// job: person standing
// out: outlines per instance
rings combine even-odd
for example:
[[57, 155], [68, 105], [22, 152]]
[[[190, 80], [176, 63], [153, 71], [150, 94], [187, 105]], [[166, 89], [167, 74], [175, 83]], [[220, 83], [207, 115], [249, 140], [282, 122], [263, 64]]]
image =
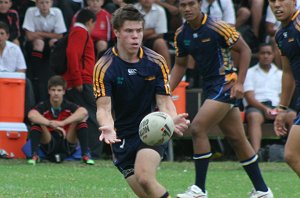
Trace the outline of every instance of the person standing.
[[93, 71], [95, 63], [95, 59], [94, 46], [90, 33], [93, 29], [95, 24], [96, 18], [95, 14], [91, 11], [87, 9], [83, 9], [79, 11], [76, 19], [76, 23], [74, 25], [71, 29], [68, 38], [68, 43], [66, 51], [67, 59], [67, 70], [65, 74], [62, 75], [67, 82], [66, 98], [70, 101], [74, 103], [84, 107], [88, 110], [89, 116], [87, 121], [88, 125], [89, 143], [90, 150], [92, 157], [97, 158], [101, 157], [102, 149], [102, 143], [98, 141], [98, 124], [96, 118], [96, 106], [92, 85]]
[[167, 144], [156, 146], [146, 146], [140, 139], [138, 131], [141, 120], [148, 114], [153, 111], [156, 103], [160, 111], [167, 113], [173, 118], [175, 126], [175, 133], [181, 135], [188, 127], [189, 121], [185, 119], [188, 115], [184, 114], [177, 115], [175, 106], [172, 102], [168, 77], [169, 71], [165, 59], [160, 55], [146, 47], [142, 47], [144, 20], [143, 15], [135, 8], [131, 5], [126, 5], [114, 12], [112, 19], [112, 23], [115, 34], [117, 38], [117, 43], [115, 47], [109, 49], [100, 59], [97, 63], [94, 70], [94, 93], [96, 98], [97, 110], [97, 119], [99, 123], [101, 132], [100, 139], [111, 145], [114, 158], [113, 159], [115, 165], [123, 175], [129, 185], [138, 197], [157, 198], [157, 197], [166, 198], [170, 197], [168, 191], [156, 180], [156, 172], [165, 151]]
[[[201, 6], [202, 0], [179, 0], [179, 9], [186, 21], [177, 31], [175, 35], [175, 44], [176, 54], [175, 63], [171, 73], [170, 85], [172, 91], [178, 85], [185, 73], [187, 65], [188, 55], [192, 55], [198, 65], [199, 71], [203, 77], [203, 92], [205, 99], [192, 122], [189, 131], [192, 135], [194, 153], [193, 158], [195, 163], [196, 175], [195, 185], [193, 185], [185, 192], [176, 196], [181, 198], [200, 197], [207, 197], [207, 192], [205, 188], [206, 176], [208, 170], [209, 160], [212, 155], [207, 132], [211, 128], [218, 125], [232, 146], [241, 164], [248, 175], [254, 187], [250, 195], [251, 198], [265, 197], [269, 198], [273, 198], [273, 194], [266, 184], [261, 174], [258, 164], [258, 158], [246, 137], [241, 118], [239, 108], [237, 107], [238, 99], [243, 98], [243, 85], [250, 60], [251, 53], [249, 48], [235, 28], [228, 24], [222, 21], [215, 21], [206, 15], [199, 11]], [[230, 50], [237, 52], [240, 56], [239, 69], [238, 73], [232, 63], [230, 55]]]
[[[279, 113], [276, 117], [274, 124], [275, 133], [280, 136], [289, 134], [285, 147], [284, 156], [287, 163], [297, 174], [300, 178], [300, 143], [299, 145], [300, 137], [300, 116], [299, 118], [300, 102], [299, 92], [300, 90], [300, 77], [299, 73], [300, 69], [300, 46], [298, 42], [300, 35], [300, 22], [299, 24], [300, 16], [300, 11], [295, 8], [296, 0], [287, 0], [283, 1], [275, 0], [269, 0], [269, 4], [277, 20], [281, 22], [281, 26], [274, 37], [281, 52], [281, 58], [283, 74], [282, 77], [282, 91], [278, 108]], [[286, 127], [286, 121], [288, 106], [290, 105], [294, 90], [297, 96], [295, 107], [298, 115], [288, 134]]]

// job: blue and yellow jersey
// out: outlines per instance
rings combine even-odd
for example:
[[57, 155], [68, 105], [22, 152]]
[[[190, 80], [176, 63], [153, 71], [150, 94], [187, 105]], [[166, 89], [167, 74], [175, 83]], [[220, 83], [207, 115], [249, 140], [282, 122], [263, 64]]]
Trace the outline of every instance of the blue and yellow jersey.
[[280, 50], [282, 55], [287, 57], [289, 61], [293, 74], [296, 84], [296, 89], [300, 94], [300, 40], [300, 11], [298, 10], [293, 16], [291, 21], [287, 26], [283, 27], [280, 28], [277, 32], [275, 36], [276, 42]]
[[136, 63], [129, 63], [121, 59], [118, 54], [117, 49], [114, 47], [108, 50], [95, 65], [93, 77], [94, 90], [94, 94], [96, 98], [108, 96], [111, 97], [113, 110], [115, 115], [115, 126], [119, 138], [122, 138], [138, 132], [139, 124], [143, 117], [154, 110], [155, 104], [155, 94], [166, 95], [170, 95], [170, 89], [168, 76], [169, 74], [169, 70], [165, 60], [161, 55], [145, 47], [140, 48], [139, 53], [139, 61]]
[[176, 32], [175, 37], [175, 41], [176, 57], [183, 57], [188, 55], [192, 55], [195, 60], [204, 79], [218, 77], [222, 76], [226, 81], [230, 81], [232, 79], [225, 79], [225, 75], [231, 73], [235, 72], [229, 51], [232, 46], [236, 43], [240, 36], [240, 35], [235, 29], [235, 28], [226, 23], [222, 21], [215, 21], [213, 20], [205, 14], [203, 14], [204, 16], [202, 20], [201, 25], [197, 30], [193, 30], [186, 21]]

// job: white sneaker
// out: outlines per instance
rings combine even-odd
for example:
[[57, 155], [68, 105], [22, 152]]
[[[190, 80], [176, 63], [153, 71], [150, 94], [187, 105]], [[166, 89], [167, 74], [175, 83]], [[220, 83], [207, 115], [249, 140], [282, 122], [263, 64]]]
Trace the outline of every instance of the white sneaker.
[[207, 198], [208, 196], [207, 190], [205, 194], [198, 186], [194, 185], [193, 185], [189, 187], [187, 191], [181, 194], [177, 194], [177, 198]]
[[250, 194], [250, 198], [273, 198], [273, 194], [270, 188], [269, 187], [267, 192], [258, 191], [257, 192], [254, 188]]

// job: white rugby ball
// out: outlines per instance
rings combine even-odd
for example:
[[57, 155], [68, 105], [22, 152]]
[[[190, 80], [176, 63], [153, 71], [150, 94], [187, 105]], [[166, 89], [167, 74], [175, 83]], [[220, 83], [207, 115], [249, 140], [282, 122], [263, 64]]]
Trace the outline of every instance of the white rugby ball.
[[173, 120], [167, 113], [161, 112], [152, 112], [144, 117], [140, 123], [139, 128], [139, 135], [141, 140], [146, 144], [151, 146], [155, 146], [163, 144], [167, 142], [172, 136], [175, 127], [174, 124]]

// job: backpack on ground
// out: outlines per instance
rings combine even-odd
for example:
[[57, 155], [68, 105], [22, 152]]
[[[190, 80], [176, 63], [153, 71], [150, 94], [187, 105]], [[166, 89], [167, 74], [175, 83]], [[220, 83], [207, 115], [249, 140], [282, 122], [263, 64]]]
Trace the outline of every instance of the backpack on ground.
[[66, 50], [68, 43], [68, 35], [65, 35], [65, 36], [57, 41], [51, 50], [49, 62], [50, 66], [52, 70], [56, 75], [60, 75], [64, 74], [67, 70], [67, 61]]

